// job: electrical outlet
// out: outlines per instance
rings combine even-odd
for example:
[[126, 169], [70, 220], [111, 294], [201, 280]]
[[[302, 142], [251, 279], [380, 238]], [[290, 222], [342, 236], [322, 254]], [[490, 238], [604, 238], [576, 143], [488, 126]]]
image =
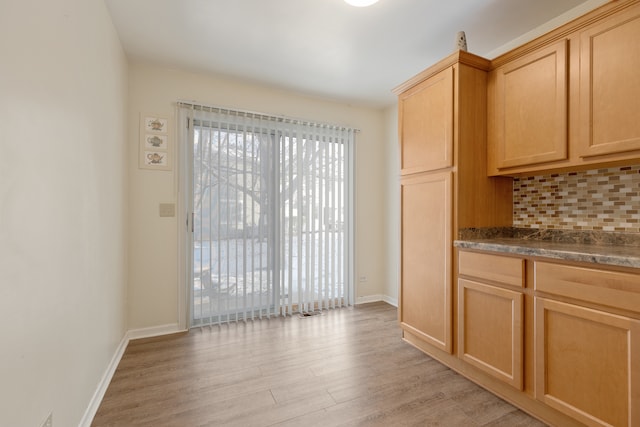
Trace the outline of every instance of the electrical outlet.
[[364, 283], [362, 282], [367, 282], [367, 276], [365, 275], [359, 277], [359, 282]]
[[52, 413], [50, 413], [47, 418], [42, 425], [42, 427], [53, 427], [52, 420]]

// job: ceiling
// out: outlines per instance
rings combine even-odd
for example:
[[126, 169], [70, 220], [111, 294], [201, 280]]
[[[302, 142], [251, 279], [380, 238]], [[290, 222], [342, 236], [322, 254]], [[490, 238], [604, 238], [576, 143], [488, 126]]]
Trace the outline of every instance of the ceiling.
[[605, 1], [586, 0], [382, 0], [366, 9], [348, 6], [343, 0], [105, 0], [126, 53], [131, 60], [156, 63], [165, 66], [218, 74], [345, 102], [376, 107], [391, 105], [395, 100], [391, 89], [454, 51], [456, 32], [465, 30], [469, 51], [491, 59], [512, 41], [561, 15], [558, 19], [597, 6]]

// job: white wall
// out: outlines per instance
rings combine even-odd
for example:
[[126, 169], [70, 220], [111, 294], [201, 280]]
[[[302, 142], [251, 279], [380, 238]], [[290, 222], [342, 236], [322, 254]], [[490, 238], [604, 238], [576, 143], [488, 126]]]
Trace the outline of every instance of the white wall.
[[384, 118], [386, 134], [385, 146], [386, 186], [385, 218], [386, 246], [385, 260], [387, 264], [387, 277], [385, 283], [384, 294], [389, 302], [397, 304], [399, 295], [400, 275], [400, 219], [400, 154], [398, 134], [398, 107], [396, 103], [384, 110]]
[[194, 100], [201, 103], [340, 124], [361, 129], [357, 135], [356, 162], [356, 221], [357, 225], [356, 248], [356, 277], [367, 276], [367, 283], [357, 283], [357, 297], [374, 296], [379, 297], [384, 293], [386, 278], [385, 194], [387, 183], [385, 159], [385, 124], [383, 111], [338, 103], [208, 74], [200, 74], [132, 62], [129, 69], [130, 93], [129, 103], [130, 207], [130, 262], [129, 279], [130, 287], [129, 316], [131, 329], [149, 328], [178, 324], [177, 227], [176, 218], [161, 218], [158, 211], [160, 203], [177, 202], [176, 171], [151, 171], [138, 168], [139, 113], [148, 112], [171, 117], [171, 126], [175, 125], [175, 101], [180, 100]]
[[51, 411], [55, 427], [78, 425], [126, 329], [126, 169], [125, 162], [127, 66], [122, 49], [102, 0], [21, 0], [0, 2], [0, 426], [40, 426]]

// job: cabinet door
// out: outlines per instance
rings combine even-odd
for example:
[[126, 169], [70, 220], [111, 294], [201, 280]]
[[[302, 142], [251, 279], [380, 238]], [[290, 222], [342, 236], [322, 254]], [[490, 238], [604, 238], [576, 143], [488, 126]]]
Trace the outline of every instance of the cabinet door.
[[523, 297], [522, 293], [459, 278], [458, 285], [458, 337], [459, 357], [470, 364], [511, 385], [521, 391], [523, 384]]
[[402, 174], [406, 174], [441, 169], [453, 166], [453, 100], [454, 94], [453, 67], [449, 67], [403, 93], [399, 97], [399, 118], [401, 153], [401, 164]]
[[567, 118], [568, 114], [567, 105], [568, 90], [567, 81], [567, 40], [562, 41], [515, 60], [493, 71], [495, 82], [490, 113], [489, 142], [495, 158], [495, 167], [500, 169], [567, 159]]
[[400, 315], [401, 326], [425, 341], [444, 351], [452, 352], [451, 262], [452, 246], [451, 228], [452, 214], [452, 172], [413, 176], [403, 181], [401, 191], [402, 215], [402, 245]]
[[[580, 114], [581, 144], [580, 155], [584, 157], [640, 150], [640, 121], [637, 116], [640, 109], [640, 39], [640, 6], [636, 6], [597, 25], [590, 27], [581, 33], [580, 44]], [[636, 152], [634, 157], [640, 157], [640, 152]]]
[[542, 298], [536, 298], [535, 305], [536, 384], [535, 389], [536, 398], [590, 426], [636, 426], [640, 424], [640, 321], [595, 310]]

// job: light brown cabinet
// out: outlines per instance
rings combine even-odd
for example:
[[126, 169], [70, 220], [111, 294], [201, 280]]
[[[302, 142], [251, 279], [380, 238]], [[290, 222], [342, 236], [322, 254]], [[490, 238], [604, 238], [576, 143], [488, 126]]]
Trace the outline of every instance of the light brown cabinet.
[[635, 151], [634, 158], [640, 156], [640, 121], [637, 116], [640, 109], [640, 78], [638, 72], [640, 68], [640, 5], [583, 30], [580, 34], [580, 136], [579, 154], [582, 158]]
[[465, 52], [456, 52], [394, 89], [398, 96], [401, 161], [401, 246], [399, 316], [404, 340], [550, 425], [581, 427], [585, 425], [640, 426], [640, 274], [637, 270], [558, 261], [534, 256], [519, 257], [470, 249], [454, 251], [451, 244], [463, 228], [512, 226], [512, 180], [506, 176], [540, 171], [569, 170], [636, 163], [640, 158], [640, 121], [635, 117], [640, 109], [640, 38], [640, 0], [618, 0], [607, 4], [491, 62]]
[[640, 426], [640, 320], [636, 319], [640, 313], [640, 278], [639, 274], [539, 261], [535, 261], [535, 288], [537, 295], [535, 299], [535, 395], [538, 400], [590, 426]]
[[596, 310], [543, 298], [536, 298], [536, 397], [548, 405], [590, 426], [635, 426], [640, 424], [640, 350], [640, 321]]
[[552, 45], [533, 52], [497, 68], [490, 73], [489, 110], [490, 125], [489, 132], [490, 149], [493, 153], [489, 160], [494, 162], [489, 168], [500, 170], [511, 167], [529, 165], [566, 159], [568, 154], [568, 74], [567, 65], [568, 57], [567, 40], [562, 40]]
[[514, 175], [541, 171], [574, 170], [613, 165], [636, 164], [640, 159], [640, 122], [636, 117], [640, 107], [640, 81], [637, 71], [640, 66], [640, 1], [627, 0], [610, 3], [492, 61], [488, 89], [488, 170], [490, 175]]
[[402, 221], [402, 287], [400, 297], [400, 321], [403, 327], [443, 351], [451, 353], [451, 290], [448, 285], [451, 281], [451, 261], [452, 243], [451, 239], [452, 179], [451, 171], [433, 174], [423, 174], [405, 179], [401, 185]]
[[[635, 269], [571, 262], [535, 257], [524, 257], [467, 249], [458, 249], [457, 330], [457, 357], [460, 362], [444, 359], [447, 364], [541, 418], [552, 425], [620, 426], [627, 427], [640, 425], [640, 271]], [[508, 384], [511, 388], [507, 389], [501, 384]]]
[[453, 90], [454, 86], [453, 77], [453, 67], [448, 67], [430, 77], [403, 93], [398, 97], [401, 147], [401, 174], [406, 174], [429, 171], [451, 167], [453, 163]]
[[464, 279], [458, 279], [458, 347], [459, 357], [466, 362], [520, 390], [523, 386], [523, 293]]
[[459, 252], [458, 306], [457, 315], [458, 356], [466, 362], [519, 390], [523, 389], [523, 377], [524, 295], [521, 289], [524, 285], [524, 264], [523, 259], [463, 251]]
[[419, 341], [447, 354], [452, 354], [455, 345], [453, 333], [454, 257], [452, 241], [460, 227], [506, 226], [511, 224], [511, 181], [504, 178], [488, 178], [486, 171], [486, 70], [489, 64], [487, 60], [466, 52], [456, 52], [395, 89], [398, 96], [399, 132], [402, 168], [401, 181], [401, 279], [399, 317], [405, 339]]

